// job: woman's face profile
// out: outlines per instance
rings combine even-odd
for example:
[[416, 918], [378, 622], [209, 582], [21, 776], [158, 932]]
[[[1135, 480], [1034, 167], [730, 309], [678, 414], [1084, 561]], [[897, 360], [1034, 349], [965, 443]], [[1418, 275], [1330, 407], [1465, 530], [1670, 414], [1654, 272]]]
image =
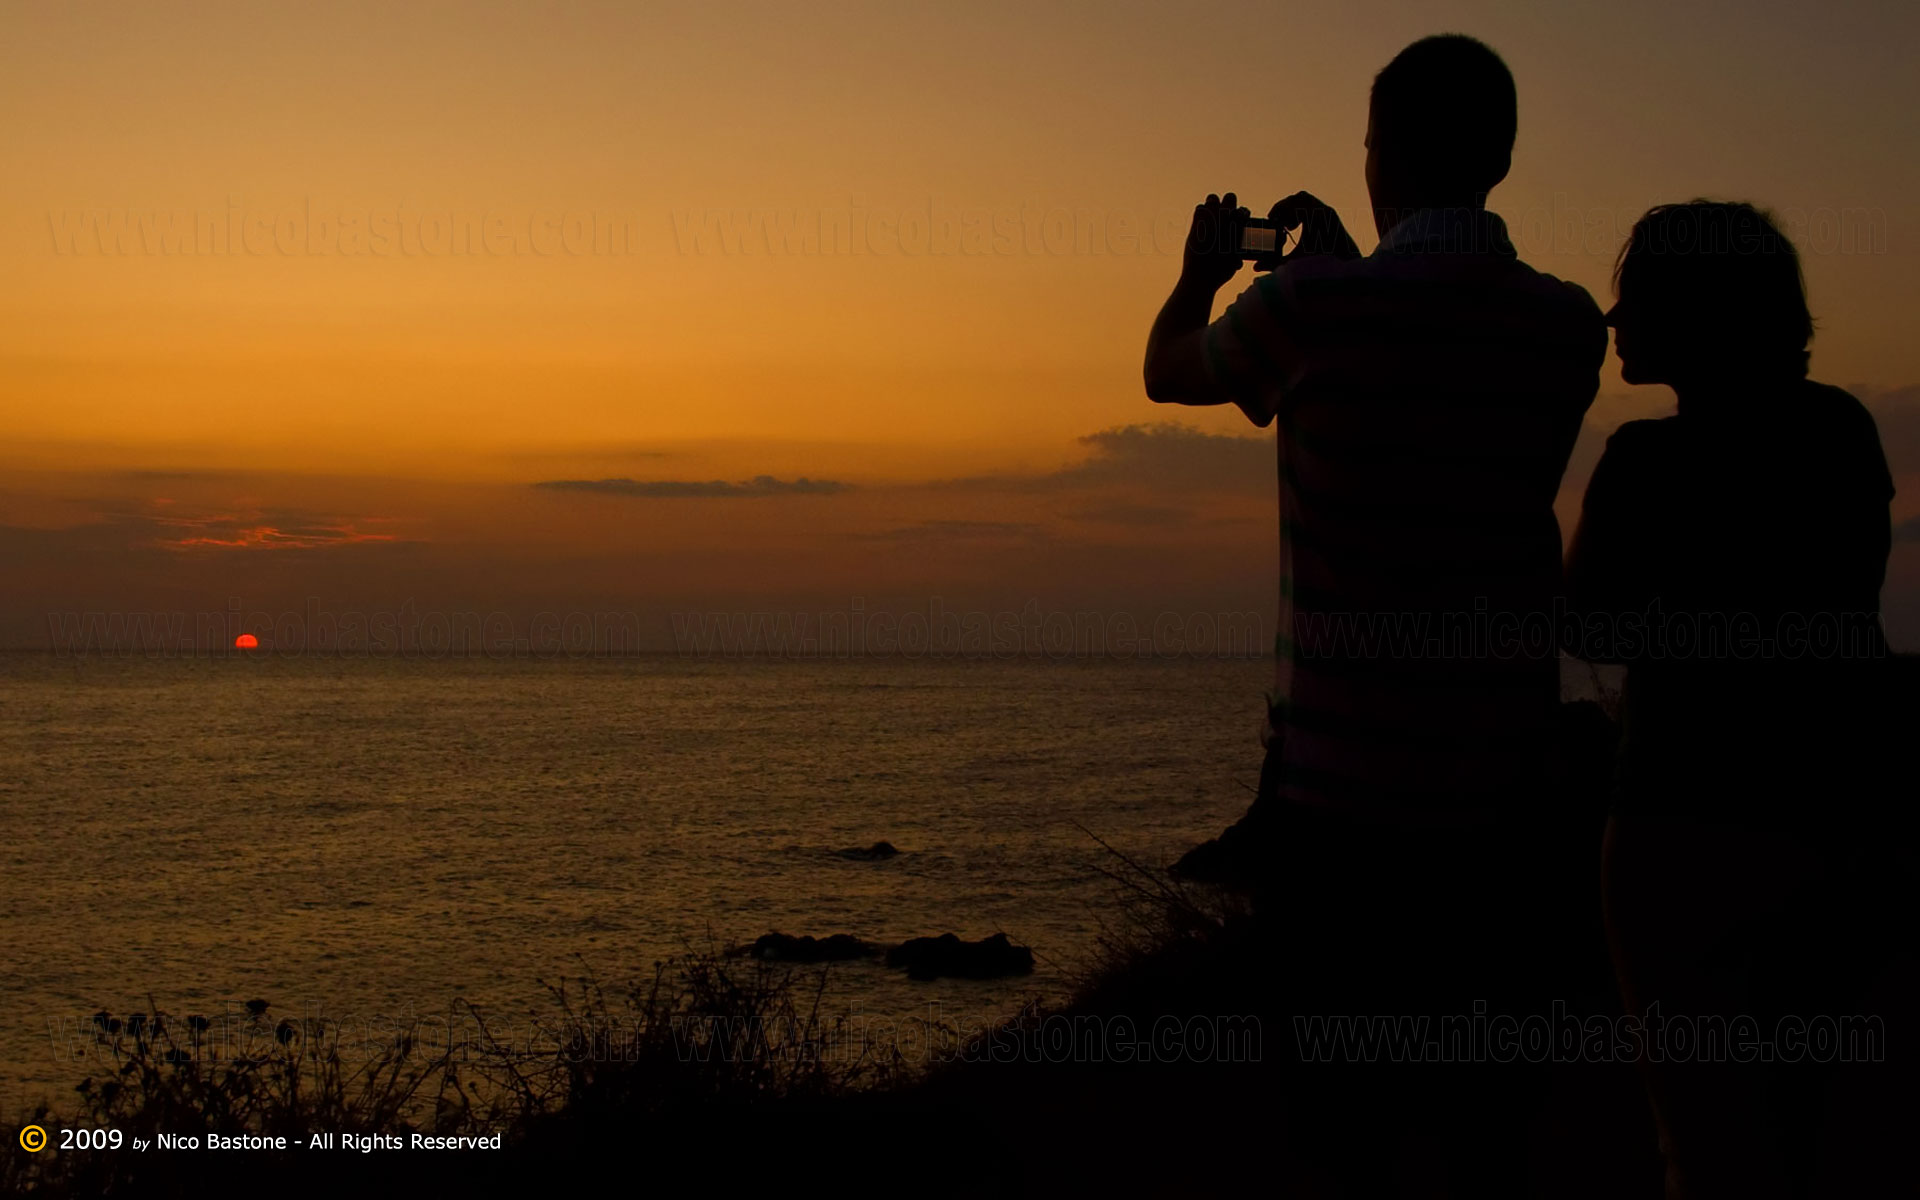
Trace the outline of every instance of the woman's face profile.
[[1607, 324], [1613, 329], [1615, 350], [1620, 360], [1622, 379], [1629, 384], [1655, 384], [1669, 382], [1659, 349], [1664, 333], [1647, 320], [1647, 305], [1635, 296], [1624, 278], [1616, 302], [1606, 315]]
[[1620, 360], [1623, 381], [1632, 384], [1671, 384], [1687, 356], [1686, 348], [1695, 343], [1693, 322], [1672, 304], [1662, 302], [1672, 281], [1648, 280], [1630, 257], [1620, 275], [1614, 306], [1605, 315], [1606, 322], [1614, 331], [1615, 350]]

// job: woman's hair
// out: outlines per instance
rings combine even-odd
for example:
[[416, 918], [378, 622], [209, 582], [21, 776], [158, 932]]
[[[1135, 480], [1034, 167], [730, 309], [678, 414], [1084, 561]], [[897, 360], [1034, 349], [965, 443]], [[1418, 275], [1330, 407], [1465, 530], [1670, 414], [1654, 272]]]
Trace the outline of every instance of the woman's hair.
[[1797, 252], [1769, 213], [1749, 203], [1697, 200], [1653, 207], [1636, 223], [1613, 268], [1615, 298], [1628, 301], [1644, 320], [1675, 324], [1692, 348], [1705, 357], [1744, 355], [1753, 366], [1787, 368], [1804, 377], [1814, 330]]

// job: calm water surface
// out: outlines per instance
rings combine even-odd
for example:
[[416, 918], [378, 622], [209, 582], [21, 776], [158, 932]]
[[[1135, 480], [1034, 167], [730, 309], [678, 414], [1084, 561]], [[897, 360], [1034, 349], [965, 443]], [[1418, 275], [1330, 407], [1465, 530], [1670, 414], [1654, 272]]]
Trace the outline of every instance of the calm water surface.
[[[441, 1012], [458, 997], [508, 1019], [542, 1007], [541, 980], [590, 969], [611, 981], [640, 975], [685, 944], [738, 943], [771, 929], [885, 941], [952, 930], [970, 938], [1004, 930], [1041, 959], [1034, 977], [1002, 983], [913, 984], [873, 962], [837, 970], [840, 1006], [872, 1012], [986, 1014], [1061, 988], [1115, 914], [1114, 888], [1095, 868], [1112, 862], [1087, 831], [1147, 863], [1163, 863], [1233, 819], [1250, 799], [1267, 662], [512, 660], [62, 658], [0, 654], [0, 815], [6, 823], [0, 1024], [0, 1105], [67, 1090], [79, 1076], [49, 1031], [99, 1009], [231, 1012], [256, 995], [286, 1015], [317, 1012], [349, 1019]], [[904, 852], [888, 862], [852, 862], [835, 852], [885, 838]]]

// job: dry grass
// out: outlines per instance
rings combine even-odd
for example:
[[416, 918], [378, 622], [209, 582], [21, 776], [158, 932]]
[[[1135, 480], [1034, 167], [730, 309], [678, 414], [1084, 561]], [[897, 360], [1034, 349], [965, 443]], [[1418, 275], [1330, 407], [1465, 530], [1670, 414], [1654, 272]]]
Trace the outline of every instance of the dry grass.
[[276, 1021], [261, 1012], [225, 1021], [175, 1016], [155, 1006], [122, 1019], [101, 1013], [94, 1023], [95, 1048], [106, 1069], [80, 1082], [70, 1108], [38, 1107], [10, 1124], [3, 1135], [16, 1147], [21, 1126], [36, 1123], [51, 1130], [56, 1148], [62, 1127], [119, 1130], [122, 1148], [8, 1153], [0, 1159], [0, 1193], [63, 1196], [204, 1194], [208, 1170], [223, 1170], [225, 1186], [256, 1184], [271, 1191], [297, 1179], [319, 1157], [300, 1149], [233, 1154], [133, 1152], [133, 1139], [244, 1134], [305, 1138], [312, 1134], [502, 1134], [509, 1146], [565, 1139], [567, 1127], [838, 1096], [895, 1077], [900, 1063], [894, 1048], [854, 1042], [844, 1022], [822, 1015], [828, 973], [777, 968], [690, 950], [640, 982], [609, 988], [588, 973], [550, 985], [551, 1014], [528, 1038], [498, 1038], [481, 1013], [469, 1008], [470, 1032], [456, 1040], [401, 1030], [371, 1051], [348, 1049], [341, 1027], [325, 1021]]

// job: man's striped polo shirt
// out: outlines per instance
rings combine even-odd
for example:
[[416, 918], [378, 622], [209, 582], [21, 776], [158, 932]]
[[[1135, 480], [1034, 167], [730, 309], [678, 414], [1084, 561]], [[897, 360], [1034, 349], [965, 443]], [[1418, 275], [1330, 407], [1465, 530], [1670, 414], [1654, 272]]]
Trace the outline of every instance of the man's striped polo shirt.
[[1561, 540], [1552, 504], [1585, 412], [1596, 394], [1607, 338], [1602, 315], [1586, 291], [1520, 263], [1499, 217], [1480, 209], [1433, 209], [1402, 220], [1366, 258], [1301, 257], [1257, 279], [1206, 332], [1209, 370], [1246, 410], [1278, 419], [1282, 567], [1275, 716], [1280, 796], [1293, 801], [1337, 805], [1369, 818], [1402, 822], [1473, 820], [1540, 799], [1559, 684], [1553, 606], [1561, 584]]

